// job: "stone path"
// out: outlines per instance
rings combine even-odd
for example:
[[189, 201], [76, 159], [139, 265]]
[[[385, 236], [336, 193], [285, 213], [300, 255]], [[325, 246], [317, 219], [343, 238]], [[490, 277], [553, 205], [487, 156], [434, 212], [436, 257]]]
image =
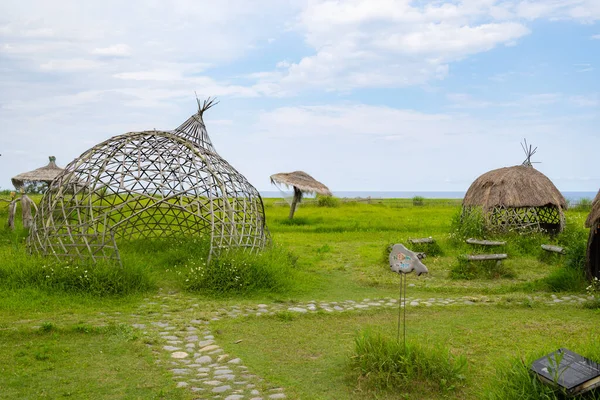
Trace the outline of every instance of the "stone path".
[[[365, 310], [398, 307], [397, 300], [391, 298], [336, 301], [310, 301], [305, 303], [283, 304], [283, 303], [229, 306], [206, 312], [200, 312], [198, 304], [192, 304], [195, 299], [173, 294], [158, 294], [151, 299], [147, 297], [137, 313], [132, 315], [136, 320], [132, 327], [140, 330], [144, 335], [154, 339], [149, 344], [158, 357], [157, 363], [167, 363], [166, 367], [171, 371], [177, 387], [199, 394], [197, 399], [252, 400], [286, 399], [283, 388], [269, 386], [267, 382], [252, 373], [243, 363], [241, 359], [225, 353], [215, 340], [214, 336], [210, 329], [210, 320], [248, 316], [272, 315], [283, 312], [300, 314], [312, 313], [360, 312]], [[532, 301], [553, 306], [559, 304], [577, 304], [591, 298], [583, 295], [563, 296], [527, 296], [515, 298], [508, 296], [489, 297], [485, 296], [473, 297], [468, 296], [453, 298], [442, 297], [420, 298], [406, 298], [406, 307], [453, 307], [497, 304], [503, 301], [513, 303]], [[201, 314], [205, 315], [204, 320], [193, 316]]]

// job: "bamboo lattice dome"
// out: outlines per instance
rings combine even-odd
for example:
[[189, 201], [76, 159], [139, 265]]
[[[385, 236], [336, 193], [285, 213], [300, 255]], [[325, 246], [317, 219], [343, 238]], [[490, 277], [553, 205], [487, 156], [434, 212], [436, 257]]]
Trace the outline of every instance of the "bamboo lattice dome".
[[516, 228], [530, 228], [557, 231], [562, 230], [564, 223], [564, 215], [563, 210], [567, 208], [566, 201], [560, 192], [546, 176], [527, 164], [492, 170], [478, 177], [471, 185], [467, 191], [463, 200], [463, 214], [474, 208], [481, 208], [489, 226], [493, 228], [507, 229]]
[[126, 240], [175, 236], [199, 236], [210, 240], [210, 255], [217, 255], [223, 248], [238, 247], [254, 250], [262, 248], [269, 239], [262, 200], [257, 190], [237, 171], [214, 151], [201, 118], [206, 106], [176, 130], [135, 132], [116, 136], [93, 147], [65, 167], [42, 198], [28, 242], [31, 250], [40, 254], [96, 260], [109, 258], [120, 259], [117, 244], [118, 240]]

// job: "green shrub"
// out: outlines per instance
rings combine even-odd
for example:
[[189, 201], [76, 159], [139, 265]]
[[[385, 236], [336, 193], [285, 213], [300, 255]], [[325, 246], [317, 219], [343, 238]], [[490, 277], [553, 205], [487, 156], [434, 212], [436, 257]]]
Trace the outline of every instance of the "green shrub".
[[244, 293], [262, 291], [281, 292], [288, 288], [292, 285], [292, 277], [295, 258], [290, 254], [277, 247], [271, 247], [258, 254], [246, 252], [239, 250], [232, 250], [214, 258], [208, 265], [204, 260], [195, 260], [191, 259], [185, 264], [183, 277], [185, 289], [189, 291], [202, 291], [214, 293]]
[[461, 243], [468, 238], [483, 238], [487, 235], [484, 216], [482, 210], [479, 208], [473, 208], [463, 211], [459, 210], [453, 215], [451, 224], [450, 237], [451, 241], [455, 243]]
[[[533, 361], [542, 357], [548, 354], [555, 350], [544, 351], [524, 358], [515, 358], [508, 363], [497, 367], [496, 378], [491, 385], [484, 389], [484, 393], [483, 398], [491, 400], [558, 400], [573, 399], [600, 400], [600, 392], [596, 390], [581, 395], [570, 397], [556, 387], [544, 383], [534, 374], [530, 370]], [[596, 361], [600, 360], [600, 346], [597, 340], [589, 343], [588, 348], [581, 349], [577, 349], [577, 352], [591, 359]]]
[[561, 267], [555, 270], [547, 277], [541, 280], [543, 287], [543, 289], [554, 292], [579, 292], [584, 290], [587, 283], [584, 271], [580, 269], [572, 268], [564, 266], [566, 267]]
[[565, 266], [576, 269], [584, 270], [586, 261], [586, 256], [588, 233], [588, 231], [583, 228], [571, 223], [566, 225], [565, 229], [563, 231], [558, 237], [558, 244], [565, 248]]
[[449, 277], [453, 279], [461, 279], [470, 280], [480, 278], [488, 279], [509, 278], [514, 278], [516, 275], [513, 270], [507, 267], [504, 262], [498, 262], [497, 260], [469, 261], [466, 256], [462, 255], [457, 257], [457, 262], [452, 267], [450, 271]]
[[570, 209], [580, 211], [585, 211], [589, 212], [591, 210], [592, 204], [592, 200], [588, 198], [581, 198], [576, 204], [575, 206]]
[[83, 293], [96, 296], [115, 295], [121, 295], [149, 290], [154, 285], [147, 273], [138, 266], [132, 266], [122, 267], [115, 262], [99, 262], [95, 264], [85, 264], [80, 262], [64, 261], [59, 262], [54, 260], [31, 256], [24, 254], [13, 254], [12, 258], [0, 266], [1, 286], [17, 289], [32, 287], [52, 291], [58, 291], [74, 293]]
[[433, 243], [423, 243], [411, 244], [409, 241], [410, 250], [417, 252], [421, 252], [425, 253], [428, 257], [439, 256], [443, 255], [443, 252], [441, 248], [438, 243], [434, 241]]
[[339, 199], [335, 197], [331, 196], [317, 196], [317, 205], [320, 207], [339, 207], [340, 203]]
[[423, 206], [424, 204], [425, 198], [421, 196], [414, 196], [412, 199], [413, 206]]
[[405, 347], [403, 343], [368, 331], [359, 334], [355, 340], [355, 349], [350, 361], [350, 367], [353, 374], [358, 375], [359, 381], [369, 388], [373, 389], [392, 390], [400, 392], [413, 390], [417, 381], [420, 387], [425, 387], [442, 393], [457, 389], [464, 379], [462, 373], [466, 366], [466, 359], [461, 356], [453, 356], [448, 349], [439, 346], [435, 348], [428, 348], [417, 343], [407, 342]]
[[302, 217], [295, 217], [297, 218], [290, 219], [288, 218], [279, 220], [278, 223], [282, 225], [295, 226], [310, 225], [310, 223], [309, 219]]

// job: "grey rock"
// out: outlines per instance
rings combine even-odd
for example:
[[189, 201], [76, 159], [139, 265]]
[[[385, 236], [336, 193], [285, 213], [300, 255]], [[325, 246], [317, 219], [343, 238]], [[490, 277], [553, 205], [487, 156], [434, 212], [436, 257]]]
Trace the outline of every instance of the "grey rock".
[[231, 389], [231, 386], [229, 385], [226, 385], [222, 386], [216, 387], [212, 389], [212, 392], [217, 393], [222, 393], [226, 391]]

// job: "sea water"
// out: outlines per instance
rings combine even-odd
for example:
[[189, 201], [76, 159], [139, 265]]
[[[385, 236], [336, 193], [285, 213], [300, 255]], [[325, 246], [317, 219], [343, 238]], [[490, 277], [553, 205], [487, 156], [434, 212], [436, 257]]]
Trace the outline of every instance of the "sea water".
[[[406, 198], [410, 199], [416, 196], [420, 196], [429, 199], [463, 199], [465, 192], [453, 191], [364, 191], [334, 191], [333, 196], [341, 198]], [[567, 192], [562, 192], [563, 196], [570, 202], [578, 202], [582, 199], [587, 199], [591, 200], [596, 196], [597, 192], [579, 191], [569, 191]], [[289, 197], [293, 197], [293, 192], [289, 191], [284, 192], [274, 191], [261, 191], [261, 196], [265, 198], [276, 198]], [[305, 196], [309, 198], [314, 196]]]

